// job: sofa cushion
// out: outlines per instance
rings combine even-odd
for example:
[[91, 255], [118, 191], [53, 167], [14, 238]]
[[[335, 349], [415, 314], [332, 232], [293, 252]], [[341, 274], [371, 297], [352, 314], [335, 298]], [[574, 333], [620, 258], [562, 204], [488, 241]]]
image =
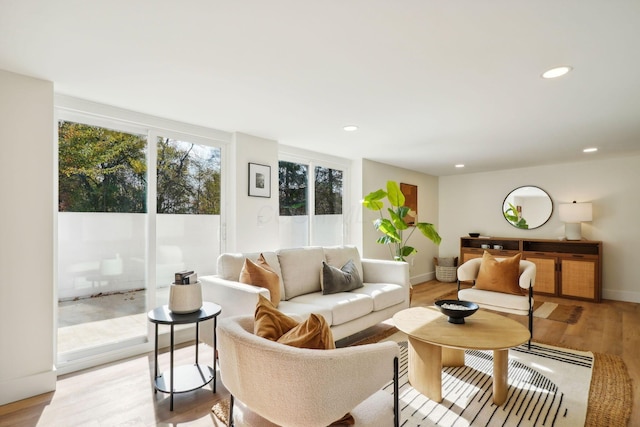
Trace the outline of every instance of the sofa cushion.
[[326, 261], [330, 265], [334, 267], [340, 268], [347, 263], [347, 261], [352, 259], [358, 271], [360, 278], [364, 279], [363, 266], [362, 268], [361, 258], [356, 246], [333, 246], [331, 247], [324, 247], [323, 249]]
[[335, 343], [329, 326], [323, 317], [312, 313], [307, 319], [294, 327], [278, 338], [277, 342], [284, 344], [301, 348], [318, 349], [335, 349]]
[[244, 265], [244, 260], [247, 259], [257, 262], [258, 258], [262, 255], [267, 263], [280, 278], [280, 292], [281, 300], [284, 300], [286, 296], [285, 294], [281, 270], [279, 263], [277, 254], [274, 252], [259, 252], [255, 253], [225, 253], [220, 255], [217, 260], [217, 275], [226, 280], [235, 281], [239, 281], [240, 274]]
[[521, 253], [516, 254], [515, 256], [499, 260], [485, 250], [484, 252], [481, 263], [474, 287], [479, 290], [484, 290], [521, 295], [522, 291], [519, 285], [519, 270]]
[[354, 263], [351, 259], [340, 268], [334, 267], [323, 261], [321, 273], [321, 281], [322, 293], [325, 295], [340, 292], [348, 292], [363, 286], [362, 280]]
[[256, 263], [245, 257], [244, 265], [240, 273], [239, 282], [265, 288], [269, 290], [270, 294], [270, 301], [277, 307], [280, 300], [280, 279], [276, 272], [273, 270], [265, 260], [264, 256], [261, 253]]
[[404, 287], [396, 284], [370, 283], [366, 283], [363, 287], [355, 290], [352, 292], [368, 295], [373, 299], [373, 311], [379, 311], [397, 304], [399, 304], [405, 301], [405, 297], [406, 291]]
[[329, 325], [333, 325], [331, 309], [326, 307], [315, 304], [297, 302], [295, 300], [281, 301], [278, 308], [281, 312], [291, 317], [300, 321], [304, 320], [312, 313], [314, 313], [323, 316]]
[[304, 247], [306, 248], [284, 249], [277, 252], [279, 263], [280, 265], [286, 298], [285, 299], [289, 300], [300, 295], [321, 291], [320, 278], [320, 271], [324, 257], [324, 253], [322, 247]]
[[291, 329], [298, 325], [298, 321], [282, 313], [266, 298], [262, 295], [259, 295], [254, 316], [254, 334], [270, 340], [275, 341]]
[[332, 321], [331, 326], [339, 325], [361, 317], [373, 311], [373, 298], [369, 295], [352, 292], [344, 292], [327, 295], [323, 295], [321, 291], [308, 294], [302, 295], [290, 300], [297, 303], [306, 303], [321, 306], [331, 311]]

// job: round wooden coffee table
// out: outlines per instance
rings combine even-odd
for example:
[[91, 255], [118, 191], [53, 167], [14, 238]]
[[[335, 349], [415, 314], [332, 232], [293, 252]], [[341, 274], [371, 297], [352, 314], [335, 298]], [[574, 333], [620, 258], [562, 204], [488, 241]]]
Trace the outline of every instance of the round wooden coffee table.
[[493, 400], [496, 405], [501, 405], [506, 401], [508, 386], [508, 349], [529, 341], [530, 333], [526, 327], [512, 319], [480, 309], [472, 315], [466, 318], [464, 324], [449, 323], [447, 316], [443, 315], [437, 307], [414, 307], [397, 312], [392, 318], [397, 328], [408, 335], [409, 364], [408, 368], [409, 382], [417, 390], [436, 402], [442, 402], [442, 366], [464, 366], [464, 349], [493, 350]]

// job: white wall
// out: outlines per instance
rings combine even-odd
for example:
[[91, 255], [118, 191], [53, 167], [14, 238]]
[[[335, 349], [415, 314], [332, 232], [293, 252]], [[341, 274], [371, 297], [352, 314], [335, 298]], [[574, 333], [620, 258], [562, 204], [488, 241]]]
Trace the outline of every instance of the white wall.
[[[436, 177], [368, 160], [363, 160], [362, 168], [363, 194], [364, 195], [381, 188], [386, 190], [386, 182], [390, 180], [418, 186], [418, 222], [428, 222], [434, 224], [439, 232], [438, 205], [438, 178]], [[409, 258], [411, 282], [414, 284], [435, 278], [435, 270], [432, 257], [438, 256], [439, 248], [417, 230], [406, 243], [417, 249], [418, 253]], [[387, 246], [375, 243], [380, 234], [375, 230], [372, 223], [378, 217], [380, 213], [365, 209], [363, 215], [362, 233], [363, 237], [363, 256], [367, 258], [382, 259], [392, 259]], [[388, 213], [384, 216], [388, 219]]]
[[[564, 225], [558, 218], [558, 203], [593, 202], [593, 221], [582, 225], [583, 238], [603, 241], [603, 298], [623, 301], [640, 302], [640, 283], [637, 278], [637, 255], [633, 249], [640, 239], [639, 213], [640, 209], [640, 192], [637, 187], [640, 182], [640, 156], [616, 159], [595, 160], [586, 162], [444, 177], [440, 177], [440, 194], [439, 203], [440, 233], [443, 239], [440, 249], [440, 256], [454, 256], [459, 254], [459, 238], [470, 232], [478, 232], [490, 236], [554, 239], [564, 237]], [[519, 230], [508, 224], [501, 214], [502, 201], [510, 191], [522, 185], [535, 185], [546, 191], [552, 197], [554, 210], [550, 220], [540, 228], [532, 230]]]
[[[278, 146], [277, 142], [240, 133], [235, 133], [234, 138], [231, 172], [235, 178], [227, 188], [227, 193], [230, 198], [227, 208], [227, 243], [226, 252], [239, 252], [272, 251], [279, 248], [278, 215], [279, 211], [278, 186]], [[248, 166], [249, 162], [271, 166], [271, 198], [248, 197]]]
[[0, 246], [0, 355], [0, 405], [55, 389], [53, 341], [54, 269], [53, 249], [54, 235], [54, 161], [53, 83], [5, 72], [0, 70], [0, 198], [2, 205], [0, 212], [1, 241]]

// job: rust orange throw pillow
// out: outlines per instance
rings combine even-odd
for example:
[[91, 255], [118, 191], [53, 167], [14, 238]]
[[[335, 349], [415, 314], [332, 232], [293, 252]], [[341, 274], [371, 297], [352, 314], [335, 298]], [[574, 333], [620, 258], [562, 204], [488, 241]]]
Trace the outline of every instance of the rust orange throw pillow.
[[243, 283], [265, 288], [269, 290], [271, 302], [277, 307], [281, 298], [280, 285], [280, 280], [278, 275], [269, 265], [261, 253], [256, 264], [249, 259], [245, 259], [243, 267], [241, 271], [239, 281]]
[[287, 332], [298, 325], [297, 321], [279, 311], [268, 299], [259, 294], [259, 300], [256, 306], [254, 324], [254, 334], [261, 337], [274, 341], [276, 341]]
[[261, 337], [284, 344], [301, 348], [320, 349], [335, 349], [335, 344], [330, 328], [323, 316], [315, 314], [311, 314], [308, 319], [303, 322], [299, 323], [294, 319], [282, 313], [264, 296], [260, 295], [256, 308], [254, 323], [254, 334]]
[[522, 291], [519, 285], [519, 269], [521, 254], [519, 253], [512, 257], [505, 258], [500, 261], [488, 252], [486, 250], [483, 255], [478, 275], [475, 284], [476, 289], [521, 295]]
[[318, 349], [335, 349], [335, 343], [333, 339], [332, 333], [324, 317], [316, 314], [311, 314], [307, 319], [288, 331], [277, 340], [277, 342], [284, 344], [301, 348]]

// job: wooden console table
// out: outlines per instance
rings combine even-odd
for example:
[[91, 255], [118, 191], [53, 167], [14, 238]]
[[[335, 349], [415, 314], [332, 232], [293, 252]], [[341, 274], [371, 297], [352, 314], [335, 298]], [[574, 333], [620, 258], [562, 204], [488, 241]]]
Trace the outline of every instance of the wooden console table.
[[[584, 240], [576, 241], [541, 239], [528, 239], [497, 237], [478, 238], [462, 237], [460, 243], [460, 259], [462, 263], [474, 258], [481, 257], [485, 250], [496, 256], [512, 256], [518, 253], [522, 253], [522, 258], [535, 263], [537, 272], [534, 293], [600, 302], [601, 298], [602, 274], [602, 242]], [[493, 249], [494, 245], [502, 246], [502, 250]], [[484, 249], [481, 245], [489, 245], [490, 249]]]

